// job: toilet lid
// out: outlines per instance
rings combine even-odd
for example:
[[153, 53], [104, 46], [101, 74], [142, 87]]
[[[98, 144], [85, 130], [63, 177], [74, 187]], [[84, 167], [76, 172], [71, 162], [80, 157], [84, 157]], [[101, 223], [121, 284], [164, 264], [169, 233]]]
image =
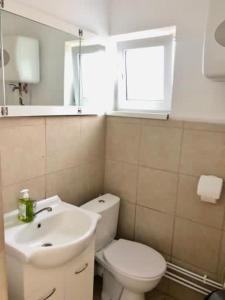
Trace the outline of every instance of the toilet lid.
[[104, 252], [104, 257], [107, 262], [111, 265], [111, 267], [125, 274], [136, 277], [141, 278], [154, 278], [162, 276], [166, 270], [166, 263], [164, 258], [158, 252], [151, 248], [142, 244], [126, 240], [120, 239], [107, 248]]

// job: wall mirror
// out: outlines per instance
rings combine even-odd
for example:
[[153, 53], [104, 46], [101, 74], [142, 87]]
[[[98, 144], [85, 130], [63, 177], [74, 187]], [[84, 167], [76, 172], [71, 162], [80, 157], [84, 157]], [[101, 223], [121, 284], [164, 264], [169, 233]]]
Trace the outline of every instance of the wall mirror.
[[[45, 25], [5, 10], [1, 10], [1, 53], [0, 58], [1, 68], [0, 77], [1, 81], [0, 94], [0, 105], [5, 106], [1, 110], [1, 114], [11, 116], [34, 115], [41, 115], [90, 114], [96, 114], [93, 110], [88, 109], [87, 101], [85, 99], [81, 85], [81, 56], [83, 44], [83, 30], [77, 30], [73, 34]], [[91, 52], [85, 46], [84, 48], [85, 53]], [[94, 46], [98, 49], [93, 52], [104, 50], [96, 46]]]

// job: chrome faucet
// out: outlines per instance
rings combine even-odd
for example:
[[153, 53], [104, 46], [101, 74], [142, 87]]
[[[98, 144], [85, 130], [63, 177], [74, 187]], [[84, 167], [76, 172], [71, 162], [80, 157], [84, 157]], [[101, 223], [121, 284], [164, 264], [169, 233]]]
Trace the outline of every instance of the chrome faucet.
[[53, 210], [52, 207], [46, 207], [38, 211], [33, 214], [34, 217], [38, 214], [44, 211], [52, 212], [51, 211]]

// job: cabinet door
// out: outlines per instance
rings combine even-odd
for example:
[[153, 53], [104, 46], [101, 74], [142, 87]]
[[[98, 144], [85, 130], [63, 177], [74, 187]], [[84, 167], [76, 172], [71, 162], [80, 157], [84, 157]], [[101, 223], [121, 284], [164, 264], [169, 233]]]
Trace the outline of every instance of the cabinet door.
[[64, 273], [63, 275], [64, 270], [63, 268], [47, 269], [43, 269], [35, 268], [29, 265], [26, 268], [24, 276], [24, 296], [25, 300], [64, 300]]
[[93, 298], [93, 288], [94, 268], [94, 264], [92, 258], [91, 260], [76, 262], [72, 264], [69, 268], [66, 273], [65, 282], [65, 300], [92, 300]]
[[25, 299], [26, 300], [60, 300], [64, 299], [64, 294], [63, 287], [59, 286], [54, 286], [56, 287], [51, 286], [47, 287], [49, 288], [43, 287], [37, 290], [31, 292]]

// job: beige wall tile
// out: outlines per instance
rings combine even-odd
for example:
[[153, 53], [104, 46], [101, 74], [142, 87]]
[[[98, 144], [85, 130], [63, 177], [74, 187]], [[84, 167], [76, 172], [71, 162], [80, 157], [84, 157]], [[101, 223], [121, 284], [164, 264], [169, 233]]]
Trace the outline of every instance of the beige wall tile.
[[51, 173], [57, 171], [63, 170], [68, 168], [75, 167], [79, 166], [81, 163], [81, 159], [80, 161], [81, 155], [81, 143], [80, 139], [78, 139], [76, 145], [72, 146], [67, 144], [59, 151], [51, 155], [46, 158], [46, 174]]
[[223, 124], [214, 124], [210, 123], [194, 122], [184, 122], [184, 128], [187, 129], [202, 130], [207, 131], [224, 132], [225, 132], [225, 125]]
[[165, 254], [170, 255], [171, 252], [172, 240], [173, 224], [174, 220], [173, 216], [158, 212], [150, 209], [137, 206], [136, 214], [135, 237], [135, 241], [142, 242]]
[[5, 187], [2, 188], [2, 196], [3, 202], [4, 212], [8, 212], [13, 210], [17, 208], [18, 204], [18, 199], [20, 195], [19, 192], [23, 189], [28, 188], [29, 190], [30, 197], [34, 200], [40, 200], [45, 198], [45, 176], [41, 176], [41, 177], [34, 178], [23, 182]]
[[142, 125], [147, 126], [165, 127], [178, 128], [183, 128], [183, 121], [174, 120], [168, 119], [170, 120], [160, 120], [146, 119], [142, 119], [141, 122]]
[[5, 259], [4, 253], [2, 250], [0, 253], [0, 299], [2, 300], [6, 300], [8, 299], [7, 294], [7, 281], [6, 276]]
[[88, 201], [89, 201], [97, 197], [104, 192], [104, 163], [102, 160], [98, 160], [87, 164], [86, 164], [80, 167], [80, 169], [83, 169], [83, 174], [82, 179], [84, 182], [84, 186], [86, 185], [86, 181], [88, 184], [88, 189], [84, 191], [84, 198]]
[[202, 269], [213, 273], [217, 271], [218, 256], [221, 236], [221, 232], [215, 229], [195, 223], [180, 218], [176, 218], [174, 238], [173, 251], [173, 257], [197, 267]]
[[120, 117], [112, 116], [108, 116], [106, 119], [107, 124], [114, 123], [114, 124], [116, 123], [120, 123], [118, 122], [122, 123], [137, 124], [141, 124], [142, 121], [141, 120], [143, 119], [131, 117]]
[[105, 144], [105, 118], [103, 117], [97, 117], [94, 116], [90, 117], [85, 117], [81, 118], [81, 153], [80, 160], [86, 162], [102, 159], [104, 156]]
[[14, 127], [5, 128], [0, 130], [0, 140], [1, 160], [2, 182], [3, 186], [4, 186], [20, 182], [28, 179], [37, 177], [44, 174], [45, 170], [45, 127], [42, 125], [38, 126], [34, 126]]
[[178, 167], [180, 151], [181, 138], [182, 134], [182, 129], [174, 128], [143, 126], [142, 129], [141, 145], [140, 154], [140, 164], [158, 169], [173, 171], [177, 171]]
[[17, 127], [32, 126], [38, 126], [45, 125], [45, 118], [43, 117], [16, 117], [14, 118], [1, 118], [0, 121], [0, 127], [1, 129], [6, 128], [10, 128], [14, 127], [19, 128]]
[[118, 226], [118, 235], [120, 238], [124, 238], [130, 240], [134, 240], [134, 236], [135, 218], [135, 209], [136, 209], [135, 205], [132, 204], [127, 202], [128, 201], [121, 200], [120, 205], [119, 219]]
[[137, 163], [138, 159], [138, 154], [140, 138], [140, 128], [139, 124], [133, 123], [125, 123], [113, 121], [107, 122], [106, 145], [106, 158], [108, 159], [121, 161], [133, 163]]
[[225, 266], [225, 232], [223, 232], [222, 237], [222, 241], [221, 246], [219, 259], [218, 274], [218, 281], [220, 282], [224, 282]]
[[222, 200], [221, 198], [216, 205], [208, 203], [202, 202], [197, 194], [197, 187], [199, 179], [194, 177], [181, 175], [179, 181], [178, 197], [177, 210], [177, 215], [183, 217], [187, 218], [196, 222], [200, 223], [220, 229], [222, 228], [223, 224], [225, 205], [225, 196], [223, 192]]
[[215, 281], [219, 280], [218, 279], [218, 275], [217, 272], [212, 273], [212, 272], [207, 271], [195, 266], [191, 265], [190, 263], [186, 263], [175, 258], [172, 258], [170, 262], [178, 266], [188, 270], [194, 273], [196, 273], [202, 276], [206, 275], [211, 279]]
[[80, 137], [81, 125], [81, 118], [79, 117], [50, 117], [46, 119], [46, 136], [47, 150], [47, 154], [50, 155], [56, 152], [61, 150], [65, 143], [74, 144], [76, 144], [76, 138]]
[[98, 196], [103, 190], [103, 169], [98, 161], [97, 165], [93, 163], [80, 166], [75, 168], [71, 168], [53, 173], [47, 175], [47, 183], [46, 191], [47, 197], [49, 197], [58, 194], [62, 200], [78, 206], [91, 199]]
[[108, 160], [106, 160], [105, 165], [105, 192], [111, 193], [116, 195], [120, 197], [121, 199], [134, 203], [136, 202], [137, 180], [137, 166], [130, 164], [119, 162]]
[[139, 170], [138, 191], [137, 204], [144, 206], [169, 213], [173, 213], [175, 210], [176, 199], [177, 185], [177, 175], [169, 172], [155, 170], [147, 168], [140, 167]]
[[[81, 177], [79, 166], [75, 168], [72, 168], [64, 170], [63, 170], [53, 173], [47, 175], [46, 188], [46, 196], [49, 197], [56, 195], [60, 196], [62, 200], [75, 205], [80, 205], [85, 200], [81, 198], [83, 194], [83, 190], [86, 188], [82, 185], [85, 183], [80, 179], [83, 175], [83, 173]], [[85, 187], [88, 188], [88, 185]]]
[[81, 145], [81, 121], [80, 117], [55, 117], [51, 118], [47, 118], [46, 123], [46, 148], [47, 154], [46, 172], [48, 173], [53, 172], [58, 170], [62, 170], [66, 168], [78, 166], [80, 164], [81, 152], [82, 152]]
[[198, 176], [203, 174], [207, 174], [221, 176], [225, 178], [225, 161], [224, 157], [225, 151], [225, 134], [221, 133], [203, 131], [185, 130], [184, 133], [180, 171], [185, 174], [194, 175]]
[[1, 253], [4, 249], [4, 229], [3, 214], [2, 196], [1, 189], [0, 190], [0, 251]]

